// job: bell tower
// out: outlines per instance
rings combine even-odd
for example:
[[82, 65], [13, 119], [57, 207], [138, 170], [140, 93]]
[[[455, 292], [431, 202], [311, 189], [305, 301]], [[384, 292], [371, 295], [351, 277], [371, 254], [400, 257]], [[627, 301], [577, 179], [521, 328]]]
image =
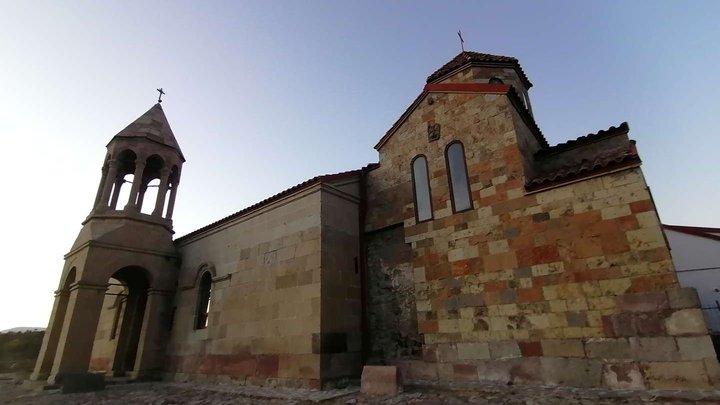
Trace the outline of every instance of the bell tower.
[[[61, 382], [65, 373], [84, 373], [89, 371], [94, 344], [103, 346], [109, 354], [106, 373], [110, 375], [127, 375], [131, 377], [151, 377], [161, 370], [170, 313], [170, 301], [176, 285], [179, 257], [172, 240], [172, 218], [184, 157], [161, 106], [158, 102], [109, 141], [95, 201], [71, 249], [65, 256], [65, 263], [48, 326], [31, 380], [46, 380], [52, 384]], [[111, 306], [106, 304], [113, 298], [122, 305], [115, 305], [113, 341], [96, 337], [99, 322]]]
[[[182, 164], [185, 160], [159, 102], [144, 114], [113, 137], [107, 147], [108, 152], [103, 166], [101, 179], [92, 211], [87, 219], [106, 217], [130, 217], [161, 224], [171, 231], [172, 225], [171, 221]], [[149, 215], [137, 215], [144, 204], [153, 203], [144, 199], [152, 180], [159, 180], [157, 197]], [[126, 201], [119, 200], [126, 183], [130, 183], [130, 190]], [[126, 178], [132, 174], [132, 181]]]

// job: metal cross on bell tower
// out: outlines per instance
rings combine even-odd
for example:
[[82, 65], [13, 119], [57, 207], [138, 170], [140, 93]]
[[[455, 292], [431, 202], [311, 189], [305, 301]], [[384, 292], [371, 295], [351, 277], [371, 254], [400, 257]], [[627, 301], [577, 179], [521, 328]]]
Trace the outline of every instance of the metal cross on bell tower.
[[162, 103], [162, 96], [166, 94], [163, 90], [163, 88], [160, 88], [156, 90], [159, 92], [158, 103]]
[[459, 30], [457, 33], [458, 37], [459, 36], [461, 47], [461, 52], [464, 52], [464, 39], [463, 39], [461, 31]]

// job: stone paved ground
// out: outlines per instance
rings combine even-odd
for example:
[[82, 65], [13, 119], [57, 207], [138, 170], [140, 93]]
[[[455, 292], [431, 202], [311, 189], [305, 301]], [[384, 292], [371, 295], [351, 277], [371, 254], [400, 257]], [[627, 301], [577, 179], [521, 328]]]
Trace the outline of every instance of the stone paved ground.
[[310, 405], [316, 403], [338, 405], [364, 404], [373, 405], [413, 404], [417, 405], [484, 404], [525, 405], [630, 404], [720, 404], [720, 391], [644, 391], [640, 392], [518, 386], [506, 386], [487, 384], [429, 384], [408, 387], [405, 392], [395, 397], [376, 398], [360, 395], [356, 388], [318, 392], [299, 390], [236, 386], [182, 383], [141, 383], [112, 385], [102, 392], [63, 395], [56, 391], [30, 391], [22, 388], [8, 379], [0, 380], [0, 404], [67, 405], [95, 404], [118, 405], [144, 404], [153, 405], [190, 404], [200, 405], [211, 404], [257, 404], [262, 405], [283, 404]]

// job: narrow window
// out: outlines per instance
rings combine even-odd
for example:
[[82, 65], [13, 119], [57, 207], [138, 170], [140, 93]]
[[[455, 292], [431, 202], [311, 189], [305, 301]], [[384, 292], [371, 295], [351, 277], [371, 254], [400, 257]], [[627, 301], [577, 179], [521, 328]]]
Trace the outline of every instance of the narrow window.
[[460, 142], [453, 142], [446, 148], [446, 160], [448, 171], [453, 208], [454, 212], [464, 211], [472, 208], [472, 201], [470, 197], [470, 191], [463, 146]]
[[203, 329], [208, 327], [208, 316], [210, 307], [211, 295], [211, 287], [212, 281], [210, 272], [205, 272], [202, 276], [199, 284], [198, 299], [196, 322], [195, 329]]
[[416, 213], [417, 221], [419, 222], [432, 219], [432, 209], [430, 189], [427, 162], [426, 157], [421, 155], [413, 159], [412, 164], [412, 172], [414, 191]]

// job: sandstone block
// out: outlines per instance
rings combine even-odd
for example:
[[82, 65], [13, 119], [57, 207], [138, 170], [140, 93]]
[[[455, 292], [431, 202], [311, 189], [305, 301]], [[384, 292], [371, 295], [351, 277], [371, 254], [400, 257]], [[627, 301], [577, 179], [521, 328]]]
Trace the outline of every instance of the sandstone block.
[[407, 368], [407, 375], [403, 377], [407, 380], [438, 380], [438, 371], [436, 365], [438, 363], [426, 363], [422, 361], [409, 361], [406, 366]]
[[398, 381], [398, 374], [397, 367], [393, 366], [365, 366], [363, 369], [361, 379], [361, 393], [368, 395], [395, 395], [399, 392]]
[[453, 381], [478, 381], [478, 367], [473, 364], [453, 364]]
[[454, 365], [450, 363], [437, 363], [437, 369], [438, 379], [441, 381], [445, 381], [449, 382], [454, 380]]
[[628, 339], [630, 344], [631, 351], [634, 359], [648, 361], [674, 361], [679, 360], [680, 355], [674, 338], [665, 336], [659, 337], [632, 337]]
[[547, 384], [577, 387], [600, 387], [602, 378], [602, 363], [597, 360], [574, 358], [564, 358], [542, 357], [540, 359], [543, 383]]
[[648, 312], [661, 310], [669, 307], [668, 298], [667, 294], [663, 291], [653, 291], [651, 292], [646, 292], [620, 295], [616, 297], [617, 306], [621, 311], [636, 312]]
[[674, 336], [683, 336], [702, 335], [707, 334], [707, 328], [701, 309], [684, 309], [674, 312], [666, 319], [665, 324], [668, 334]]
[[607, 364], [603, 365], [603, 382], [605, 386], [616, 389], [644, 389], [645, 386], [642, 374], [637, 364], [633, 363], [618, 363], [616, 364]]
[[656, 311], [654, 312], [638, 313], [634, 315], [635, 328], [639, 336], [657, 336], [665, 334], [664, 315], [663, 311]]
[[676, 338], [681, 360], [701, 360], [705, 358], [716, 358], [716, 353], [709, 335], [704, 336], [684, 337], [678, 337]]
[[685, 389], [692, 388], [709, 388], [710, 386], [703, 361], [688, 361], [686, 362], [653, 362], [645, 364], [643, 368], [643, 374], [645, 375], [646, 383], [650, 388], [668, 389], [679, 388]]
[[509, 363], [511, 365], [509, 369], [509, 378], [511, 382], [525, 384], [542, 384], [545, 380], [544, 371], [541, 362], [541, 358], [537, 357], [527, 358], [509, 359], [504, 361]]
[[696, 289], [691, 287], [684, 288], [679, 288], [667, 290], [670, 308], [675, 309], [698, 308], [700, 307], [700, 300]]
[[443, 343], [445, 344], [438, 344], [436, 347], [436, 353], [438, 362], [446, 363], [450, 363], [455, 362], [458, 358], [457, 349], [454, 344]]
[[493, 342], [489, 342], [489, 349], [491, 358], [496, 359], [503, 359], [521, 357], [522, 355], [518, 343], [514, 341], [497, 341]]
[[629, 343], [626, 339], [616, 339], [602, 338], [600, 339], [589, 339], [585, 345], [585, 351], [588, 358], [616, 359], [623, 360], [632, 358]]
[[502, 360], [492, 360], [488, 361], [483, 361], [477, 362], [478, 378], [482, 381], [487, 381], [496, 383], [505, 384], [510, 381], [510, 370], [513, 364], [510, 360], [506, 361]]
[[542, 340], [541, 342], [543, 354], [546, 356], [555, 357], [585, 357], [585, 350], [582, 341], [579, 339], [550, 339], [546, 340]]
[[716, 358], [707, 358], [703, 360], [705, 367], [706, 372], [708, 376], [710, 382], [716, 389], [719, 384], [720, 386], [720, 365]]
[[601, 210], [601, 215], [602, 219], [611, 219], [631, 215], [631, 210], [629, 205], [622, 205], [620, 206], [607, 207]]
[[651, 228], [643, 228], [636, 230], [626, 232], [627, 239], [633, 249], [642, 250], [663, 247], [665, 246], [665, 240], [658, 226]]
[[485, 342], [480, 343], [457, 343], [457, 358], [461, 360], [476, 360], [489, 359], [490, 357], [489, 345]]
[[433, 363], [438, 361], [436, 347], [437, 346], [433, 345], [425, 344], [427, 345], [422, 345], [422, 357], [423, 361], [428, 362], [433, 362]]

